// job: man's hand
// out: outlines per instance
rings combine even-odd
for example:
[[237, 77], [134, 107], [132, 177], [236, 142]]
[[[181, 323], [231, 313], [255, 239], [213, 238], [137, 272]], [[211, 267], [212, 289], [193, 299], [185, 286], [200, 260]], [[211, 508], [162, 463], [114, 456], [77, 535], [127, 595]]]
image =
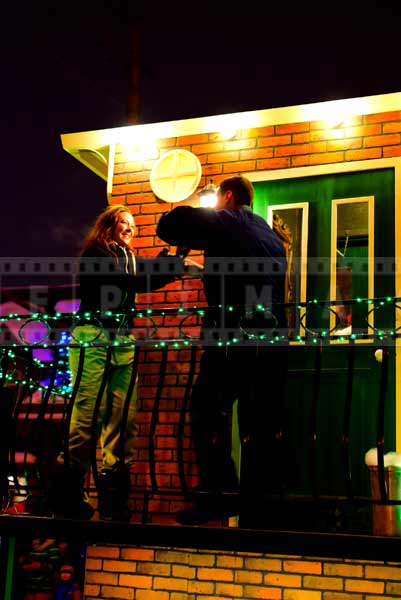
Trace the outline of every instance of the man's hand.
[[204, 269], [203, 262], [203, 256], [196, 257], [197, 260], [191, 257], [187, 256], [182, 256], [175, 254], [175, 255], [170, 253], [168, 248], [164, 247], [158, 254], [158, 257], [168, 257], [177, 259], [180, 258], [184, 267], [184, 275], [190, 275], [196, 277], [201, 277], [202, 273]]
[[183, 259], [184, 269], [186, 275], [190, 275], [194, 277], [202, 277], [203, 273], [204, 267], [199, 260], [195, 260], [195, 259], [187, 256]]
[[185, 257], [183, 261], [185, 267], [194, 267], [202, 271], [204, 270], [204, 267], [198, 259], [198, 261], [188, 256], [186, 257]]

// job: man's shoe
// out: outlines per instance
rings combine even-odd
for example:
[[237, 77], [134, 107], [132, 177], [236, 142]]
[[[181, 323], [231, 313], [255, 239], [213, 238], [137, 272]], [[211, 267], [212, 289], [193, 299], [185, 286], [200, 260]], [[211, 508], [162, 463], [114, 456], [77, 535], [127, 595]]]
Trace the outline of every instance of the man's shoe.
[[183, 525], [199, 525], [209, 521], [225, 519], [239, 514], [239, 499], [237, 494], [221, 494], [214, 493], [210, 495], [205, 492], [201, 493], [197, 493], [194, 500], [189, 507], [181, 510], [176, 513], [176, 522]]
[[126, 522], [130, 522], [131, 512], [128, 507], [124, 507], [126, 508], [115, 510], [117, 509], [112, 509], [107, 511], [103, 509], [99, 509], [99, 515], [100, 519], [105, 521]]
[[72, 519], [87, 520], [91, 519], [94, 513], [94, 510], [87, 500], [86, 494], [84, 491], [84, 477], [78, 466], [74, 465], [69, 466], [61, 465], [57, 465], [51, 480], [48, 497], [48, 507], [56, 517]]
[[200, 510], [196, 503], [192, 503], [192, 505], [184, 509], [177, 511], [175, 518], [177, 523], [184, 525], [200, 525], [212, 520], [219, 518], [211, 512], [208, 512]]
[[94, 510], [90, 503], [82, 499], [80, 503], [69, 507], [65, 509], [62, 515], [64, 518], [68, 518], [82, 520], [90, 520], [94, 514]]

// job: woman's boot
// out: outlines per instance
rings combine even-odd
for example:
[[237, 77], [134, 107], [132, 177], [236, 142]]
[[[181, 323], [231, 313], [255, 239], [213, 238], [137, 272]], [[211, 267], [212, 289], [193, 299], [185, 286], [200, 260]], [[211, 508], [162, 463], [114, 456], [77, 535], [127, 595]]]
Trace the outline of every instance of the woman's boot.
[[129, 521], [130, 513], [128, 502], [130, 487], [130, 472], [126, 469], [118, 470], [106, 470], [99, 473], [98, 482], [98, 507], [100, 518], [104, 520], [123, 521]]

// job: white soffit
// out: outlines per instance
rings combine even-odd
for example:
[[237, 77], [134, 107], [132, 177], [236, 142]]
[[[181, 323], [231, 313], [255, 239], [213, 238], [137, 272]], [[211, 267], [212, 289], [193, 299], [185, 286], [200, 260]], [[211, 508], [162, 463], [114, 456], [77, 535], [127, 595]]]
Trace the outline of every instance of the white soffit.
[[74, 133], [62, 134], [61, 139], [64, 149], [107, 181], [109, 151], [110, 147], [119, 144], [125, 144], [136, 143], [142, 140], [157, 140], [174, 137], [224, 131], [228, 129], [233, 129], [237, 130], [312, 121], [330, 121], [334, 116], [343, 120], [350, 117], [397, 110], [401, 110], [401, 92], [387, 94], [322, 102], [286, 107], [234, 113], [165, 122], [133, 125], [100, 130]]

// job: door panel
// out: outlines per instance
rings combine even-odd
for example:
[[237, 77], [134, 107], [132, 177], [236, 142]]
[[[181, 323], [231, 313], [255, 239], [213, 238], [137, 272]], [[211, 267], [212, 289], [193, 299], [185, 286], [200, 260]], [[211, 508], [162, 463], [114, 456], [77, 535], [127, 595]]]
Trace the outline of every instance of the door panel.
[[[337, 264], [331, 260], [332, 206], [335, 199], [374, 197], [374, 258], [393, 258], [395, 251], [394, 228], [394, 169], [375, 169], [370, 171], [334, 174], [254, 183], [255, 191], [254, 211], [267, 219], [269, 205], [287, 205], [306, 202], [309, 206], [306, 293], [307, 302], [316, 299], [326, 301], [330, 298], [330, 267]], [[319, 492], [323, 494], [344, 495], [345, 491], [341, 453], [341, 442], [347, 371], [347, 345], [324, 345], [322, 359], [322, 373], [318, 405], [318, 458], [317, 467]], [[289, 375], [289, 432], [291, 485], [290, 491], [309, 494], [311, 490], [310, 415], [316, 349], [309, 345], [291, 347]], [[350, 443], [352, 480], [355, 494], [369, 495], [368, 474], [364, 461], [365, 452], [375, 444], [380, 367], [374, 356], [375, 344], [357, 341], [356, 360], [353, 390]], [[390, 349], [390, 377], [387, 397], [385, 451], [395, 450], [395, 371], [394, 350]], [[373, 276], [374, 297], [395, 296], [395, 279], [392, 273], [377, 267]], [[394, 325], [394, 310], [389, 306], [375, 312], [375, 327], [389, 327]], [[312, 318], [306, 319], [307, 326], [329, 328], [328, 311], [317, 310]], [[367, 261], [367, 251], [355, 244], [348, 254], [352, 266], [360, 259]], [[353, 280], [352, 297], [363, 295], [366, 287], [361, 277], [356, 276]], [[356, 310], [358, 325], [366, 317]]]

